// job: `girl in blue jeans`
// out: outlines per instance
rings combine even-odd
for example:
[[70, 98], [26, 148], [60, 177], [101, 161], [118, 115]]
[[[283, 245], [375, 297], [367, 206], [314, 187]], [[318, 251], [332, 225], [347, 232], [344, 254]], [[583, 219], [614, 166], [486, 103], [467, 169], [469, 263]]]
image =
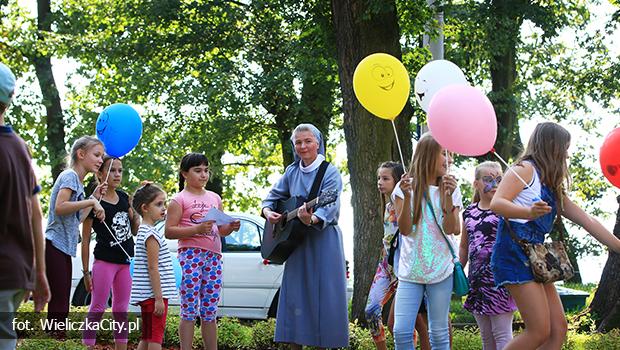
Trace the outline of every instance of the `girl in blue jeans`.
[[425, 133], [419, 140], [408, 174], [403, 175], [399, 186], [394, 192], [394, 198], [399, 230], [401, 234], [400, 253], [397, 275], [399, 282], [395, 299], [395, 310], [394, 337], [396, 349], [414, 349], [412, 339], [415, 320], [423, 297], [426, 293], [431, 348], [437, 350], [450, 349], [448, 318], [452, 291], [454, 262], [442, 230], [449, 235], [460, 233], [459, 208], [463, 206], [455, 177], [447, 174], [449, 164], [453, 163], [451, 155], [437, 143], [430, 133]]
[[[551, 231], [557, 212], [582, 227], [596, 239], [616, 252], [620, 252], [620, 241], [597, 220], [585, 212], [568, 198], [567, 191], [570, 176], [567, 163], [570, 133], [560, 125], [550, 122], [537, 125], [523, 154], [502, 180], [491, 202], [491, 210], [502, 216], [499, 225], [491, 259], [491, 265], [496, 285], [506, 287], [516, 303], [525, 324], [525, 330], [507, 344], [504, 350], [551, 349], [561, 349], [566, 336], [567, 325], [561, 301], [553, 283], [535, 283], [528, 258], [523, 250], [512, 238], [509, 230], [512, 229], [517, 237], [533, 243], [542, 243], [547, 233]], [[528, 184], [525, 188], [522, 181]]]

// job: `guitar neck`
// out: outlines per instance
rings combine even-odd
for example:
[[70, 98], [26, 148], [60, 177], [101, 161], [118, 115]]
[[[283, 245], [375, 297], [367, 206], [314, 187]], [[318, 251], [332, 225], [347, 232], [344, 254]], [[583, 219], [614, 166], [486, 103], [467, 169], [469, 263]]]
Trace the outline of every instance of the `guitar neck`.
[[[296, 208], [296, 209], [288, 213], [287, 217], [287, 221], [289, 221], [297, 217], [299, 208]], [[318, 197], [306, 203], [306, 206], [309, 208], [313, 208], [316, 204], [318, 201]]]

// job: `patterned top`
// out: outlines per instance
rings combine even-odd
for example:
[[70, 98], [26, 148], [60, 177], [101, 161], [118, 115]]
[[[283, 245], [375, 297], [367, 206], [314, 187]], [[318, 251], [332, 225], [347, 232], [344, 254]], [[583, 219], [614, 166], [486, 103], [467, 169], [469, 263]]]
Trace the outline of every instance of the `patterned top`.
[[398, 229], [397, 217], [396, 216], [395, 209], [392, 203], [388, 202], [386, 205], [384, 213], [384, 219], [383, 224], [384, 228], [383, 245], [384, 250], [383, 253], [386, 254], [389, 252], [390, 243]]
[[80, 235], [79, 229], [80, 221], [80, 210], [66, 215], [57, 215], [54, 210], [58, 194], [63, 189], [69, 189], [72, 191], [69, 201], [80, 201], [84, 199], [84, 187], [77, 174], [72, 168], [68, 168], [59, 174], [53, 187], [52, 190], [48, 215], [48, 222], [45, 234], [47, 240], [50, 240], [53, 246], [65, 254], [75, 257], [78, 242]]
[[490, 210], [483, 210], [478, 207], [478, 203], [473, 203], [462, 213], [468, 239], [468, 253], [469, 268], [468, 277], [470, 285], [469, 293], [463, 306], [467, 310], [475, 314], [484, 315], [496, 315], [517, 310], [515, 302], [504, 287], [496, 288], [491, 267], [491, 259], [492, 251], [496, 238], [497, 229], [500, 217]]
[[154, 237], [159, 244], [158, 269], [159, 270], [162, 295], [164, 299], [170, 299], [177, 296], [176, 283], [173, 268], [171, 255], [165, 237], [153, 227], [145, 224], [141, 224], [138, 230], [135, 247], [135, 252], [133, 277], [131, 292], [131, 304], [137, 304], [154, 296], [148, 271], [148, 259], [147, 255], [146, 242], [149, 237]]
[[94, 211], [90, 211], [89, 216], [92, 220], [92, 229], [96, 234], [96, 244], [94, 250], [94, 255], [95, 259], [117, 264], [130, 264], [130, 259], [134, 254], [134, 242], [131, 230], [131, 222], [129, 216], [129, 197], [124, 191], [116, 190], [118, 197], [118, 201], [115, 205], [103, 199], [99, 202], [105, 211], [105, 225], [95, 217]]

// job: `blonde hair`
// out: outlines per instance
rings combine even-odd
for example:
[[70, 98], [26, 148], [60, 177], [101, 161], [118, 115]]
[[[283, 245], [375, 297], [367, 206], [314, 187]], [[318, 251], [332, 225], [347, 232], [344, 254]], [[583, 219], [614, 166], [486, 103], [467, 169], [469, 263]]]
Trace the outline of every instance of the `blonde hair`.
[[[502, 170], [500, 163], [493, 161], [485, 161], [476, 166], [475, 171], [475, 180], [480, 180], [482, 176], [482, 170], [485, 169], [494, 169], [499, 170], [500, 174]], [[474, 186], [474, 195], [471, 203], [475, 203], [480, 201], [480, 192]]]
[[571, 136], [569, 132], [557, 123], [549, 122], [540, 123], [536, 126], [522, 155], [517, 160], [517, 165], [522, 165], [522, 161], [533, 161], [536, 167], [540, 172], [540, 181], [551, 188], [561, 206], [563, 195], [570, 186], [571, 180], [566, 160], [568, 153], [568, 148], [570, 144]]
[[412, 209], [413, 213], [413, 224], [418, 224], [422, 216], [422, 200], [430, 185], [437, 183], [437, 178], [434, 178], [435, 172], [438, 166], [438, 157], [442, 151], [442, 147], [432, 136], [429, 131], [422, 135], [418, 141], [409, 169], [408, 175], [413, 178], [413, 205]]
[[105, 150], [105, 146], [100, 140], [95, 137], [91, 136], [82, 136], [74, 142], [71, 149], [70, 158], [70, 165], [73, 166], [78, 163], [78, 150], [82, 150], [87, 151], [93, 147], [97, 145], [101, 145]]

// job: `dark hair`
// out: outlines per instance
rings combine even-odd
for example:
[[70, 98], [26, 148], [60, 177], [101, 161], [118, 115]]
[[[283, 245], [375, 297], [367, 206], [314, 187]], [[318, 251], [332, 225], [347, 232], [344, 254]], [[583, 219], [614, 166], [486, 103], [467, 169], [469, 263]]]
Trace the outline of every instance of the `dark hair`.
[[[109, 170], [110, 165], [106, 166], [106, 163], [109, 161], [113, 162], [114, 159], [118, 159], [120, 162], [120, 158], [113, 157], [105, 153], [103, 157], [103, 161], [101, 165], [98, 170], [103, 173], [106, 168], [108, 168]], [[98, 177], [97, 175], [97, 179], [100, 183], [101, 181], [102, 180], [98, 178]]]
[[199, 153], [188, 153], [182, 158], [179, 169], [179, 191], [183, 190], [185, 186], [185, 179], [182, 174], [182, 172], [187, 172], [193, 167], [202, 165], [209, 166], [209, 162], [207, 157], [203, 154]]
[[[399, 182], [401, 178], [404, 173], [404, 169], [402, 165], [398, 162], [391, 161], [387, 161], [380, 164], [377, 170], [377, 173], [381, 168], [390, 169], [391, 171], [391, 175], [394, 181], [395, 186]], [[383, 211], [388, 201], [383, 194], [381, 195], [382, 203], [381, 211], [381, 215], [383, 215]], [[389, 197], [391, 195], [388, 195], [388, 199]]]
[[103, 157], [103, 161], [100, 167], [99, 166], [99, 171], [103, 171], [105, 169], [105, 165], [109, 160], [116, 159], [116, 158], [109, 155], [110, 154], [105, 153]]
[[147, 205], [153, 201], [160, 193], [165, 193], [160, 187], [156, 185], [149, 182], [143, 182], [143, 185], [134, 192], [132, 204], [134, 209], [142, 216], [142, 205]]

